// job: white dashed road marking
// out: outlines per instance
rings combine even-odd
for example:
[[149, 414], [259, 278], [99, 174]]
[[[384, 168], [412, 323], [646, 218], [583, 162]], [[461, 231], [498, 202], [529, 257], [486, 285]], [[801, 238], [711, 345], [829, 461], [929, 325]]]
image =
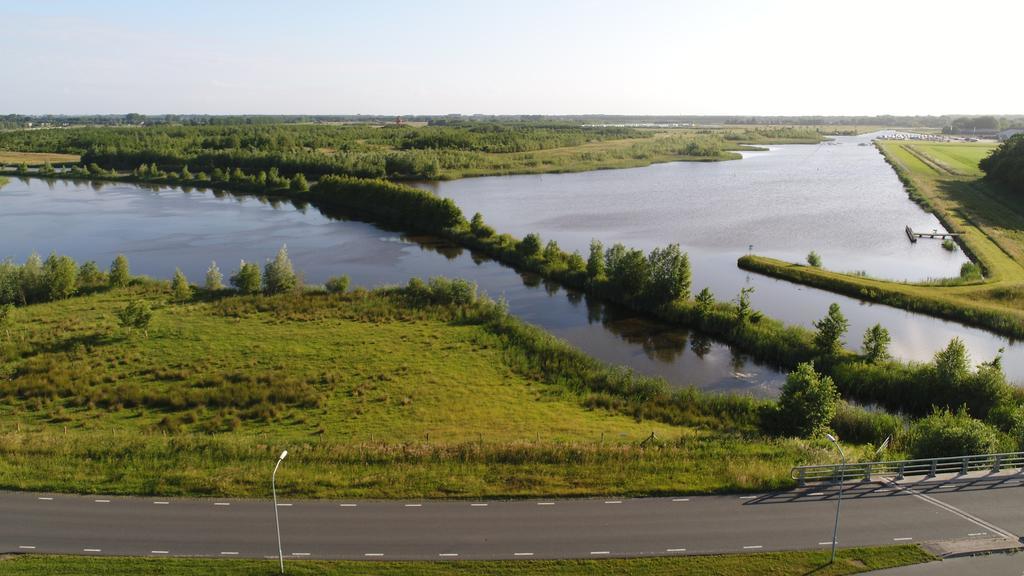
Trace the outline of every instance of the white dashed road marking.
[[684, 548], [670, 548], [665, 550], [667, 551], [665, 552], [684, 552], [687, 550]]
[[610, 551], [591, 551], [590, 554], [593, 555], [606, 555], [610, 554]]
[[901, 537], [897, 538], [893, 538], [894, 541], [909, 541], [913, 539], [912, 537]]
[[540, 506], [552, 506], [556, 504], [553, 502], [538, 502], [537, 505]]
[[151, 551], [151, 554], [169, 554], [169, 551], [161, 550], [155, 550]]
[[751, 546], [743, 546], [743, 549], [748, 550], [757, 549], [761, 549], [764, 547], [760, 545], [753, 545]]
[[379, 553], [366, 553], [365, 552], [364, 557], [383, 557], [384, 555], [385, 554]]
[[424, 505], [420, 504], [406, 504], [403, 506], [408, 507], [421, 507]]
[[33, 550], [37, 548], [34, 546], [27, 546], [21, 545], [23, 546], [18, 546], [19, 549]]
[[170, 503], [167, 501], [154, 501], [153, 504], [156, 505], [167, 505]]
[[531, 552], [518, 552], [513, 554], [515, 555], [513, 556], [522, 557], [532, 556], [535, 554]]
[[338, 505], [340, 506], [338, 507], [356, 507], [359, 505], [352, 503], [343, 503]]
[[222, 555], [236, 555], [240, 554], [238, 552], [230, 551], [223, 551], [219, 553]]
[[101, 552], [101, 549], [90, 548], [87, 548], [83, 549], [83, 552]]
[[617, 500], [614, 500], [610, 501], [606, 501], [603, 503], [608, 504], [620, 504], [623, 502], [618, 500]]
[[290, 503], [280, 503], [276, 505], [279, 507], [290, 507], [293, 505]]
[[826, 494], [822, 492], [816, 492], [814, 493], [810, 493], [809, 496], [814, 497], [823, 496]]
[[470, 506], [473, 507], [486, 507], [489, 505], [486, 503], [471, 503]]
[[690, 499], [688, 498], [675, 498], [671, 500], [674, 502], [689, 502]]
[[300, 552], [296, 552], [291, 554], [293, 556], [310, 556], [310, 553]]
[[93, 501], [96, 503], [110, 503], [110, 500], [108, 499], [97, 499]]
[[214, 506], [230, 506], [230, 503], [226, 502], [216, 502], [215, 501]]
[[456, 557], [459, 555], [456, 553], [443, 553], [439, 554], [439, 557]]
[[51, 501], [54, 499], [51, 497], [38, 497], [38, 500], [47, 501]]

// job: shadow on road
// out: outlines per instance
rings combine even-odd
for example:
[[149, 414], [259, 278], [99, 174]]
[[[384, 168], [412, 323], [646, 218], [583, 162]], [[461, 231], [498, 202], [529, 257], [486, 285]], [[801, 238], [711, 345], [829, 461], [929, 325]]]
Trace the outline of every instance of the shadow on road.
[[[989, 476], [962, 478], [924, 479], [914, 482], [902, 482], [898, 486], [885, 481], [863, 481], [855, 483], [847, 483], [843, 485], [843, 499], [853, 499], [904, 496], [911, 495], [900, 488], [911, 488], [920, 493], [929, 494], [959, 493], [997, 489], [1020, 488], [1024, 487], [1024, 474]], [[797, 490], [770, 493], [760, 497], [746, 501], [744, 505], [807, 503], [836, 499], [838, 492], [838, 483], [808, 485]]]

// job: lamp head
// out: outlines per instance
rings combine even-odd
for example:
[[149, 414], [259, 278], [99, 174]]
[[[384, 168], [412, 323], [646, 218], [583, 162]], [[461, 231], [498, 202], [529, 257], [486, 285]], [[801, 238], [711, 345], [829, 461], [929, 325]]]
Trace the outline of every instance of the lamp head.
[[831, 441], [832, 442], [837, 442], [837, 441], [836, 437], [829, 433], [826, 434], [827, 439]]
[[285, 450], [280, 454], [279, 459], [280, 460], [281, 460], [285, 459], [288, 454], [288, 452], [289, 451]]

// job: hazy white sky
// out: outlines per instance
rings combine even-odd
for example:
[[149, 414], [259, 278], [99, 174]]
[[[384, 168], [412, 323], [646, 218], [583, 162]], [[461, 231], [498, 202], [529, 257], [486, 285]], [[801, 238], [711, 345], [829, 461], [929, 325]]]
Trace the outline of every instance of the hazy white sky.
[[963, 0], [667, 1], [336, 1], [57, 1], [0, 0], [0, 49], [4, 81], [0, 91], [0, 113], [120, 113], [415, 114], [471, 113], [748, 114], [937, 114], [1024, 113], [1024, 76], [1020, 71], [1020, 31], [1024, 16], [1024, 0]]

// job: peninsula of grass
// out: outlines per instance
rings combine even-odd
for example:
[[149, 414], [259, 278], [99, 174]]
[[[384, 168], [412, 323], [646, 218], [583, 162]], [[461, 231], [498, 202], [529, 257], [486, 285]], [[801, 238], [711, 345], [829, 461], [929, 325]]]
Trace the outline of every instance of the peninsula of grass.
[[[281, 449], [290, 450], [288, 469], [278, 477], [278, 491], [291, 497], [436, 498], [675, 494], [775, 489], [790, 486], [789, 469], [795, 464], [829, 459], [828, 447], [821, 443], [768, 437], [757, 430], [758, 400], [703, 395], [693, 390], [669, 393], [663, 382], [607, 367], [541, 331], [513, 319], [498, 305], [483, 299], [461, 304], [430, 304], [411, 297], [409, 289], [251, 296], [202, 294], [188, 303], [173, 303], [166, 284], [138, 280], [131, 287], [14, 308], [0, 350], [0, 488], [83, 493], [266, 497], [266, 466]], [[129, 302], [148, 302], [155, 313], [146, 334], [119, 327], [117, 317]]]
[[35, 166], [42, 165], [46, 163], [54, 164], [69, 163], [76, 163], [80, 161], [80, 156], [77, 154], [69, 154], [50, 152], [24, 152], [4, 150], [0, 150], [0, 166], [5, 164]]
[[[335, 576], [373, 574], [381, 576], [445, 576], [487, 574], [498, 576], [519, 576], [548, 575], [560, 576], [629, 574], [633, 576], [672, 576], [680, 574], [699, 574], [703, 576], [744, 576], [748, 575], [799, 576], [814, 574], [818, 576], [841, 576], [932, 561], [936, 558], [915, 545], [840, 549], [834, 564], [830, 564], [828, 552], [818, 551], [622, 559], [545, 561], [541, 560], [436, 562], [318, 561], [288, 561], [287, 574]], [[253, 576], [278, 574], [278, 566], [274, 561], [185, 558], [82, 557], [31, 555], [0, 556], [0, 568], [7, 576], [66, 576], [84, 574], [103, 574], [111, 576], [169, 576], [199, 574], [223, 576]]]
[[1024, 338], [1024, 203], [982, 179], [976, 162], [994, 148], [989, 144], [947, 143], [914, 143], [886, 141], [878, 143], [878, 147], [903, 181], [912, 199], [937, 216], [948, 230], [961, 234], [957, 239], [964, 252], [983, 270], [984, 278], [970, 277], [924, 282], [896, 282], [830, 271], [759, 256], [745, 256], [739, 259], [739, 266], [744, 269], [862, 299], [961, 322], [1014, 338]]

